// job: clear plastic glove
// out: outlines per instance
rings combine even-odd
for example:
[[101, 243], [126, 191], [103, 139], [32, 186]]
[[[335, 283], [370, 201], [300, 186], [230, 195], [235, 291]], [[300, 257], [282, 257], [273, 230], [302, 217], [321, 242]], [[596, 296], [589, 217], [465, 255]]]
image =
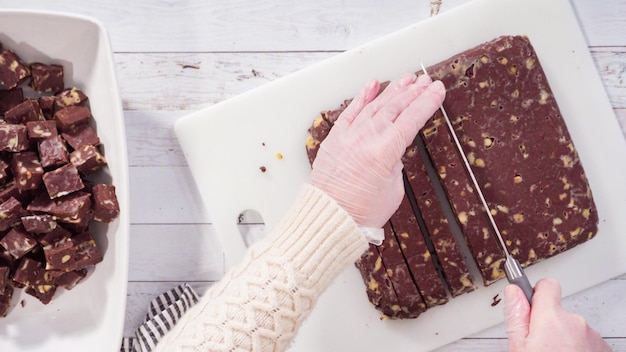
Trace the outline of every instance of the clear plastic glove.
[[348, 212], [359, 226], [381, 228], [398, 207], [404, 194], [401, 157], [418, 132], [444, 101], [445, 89], [440, 81], [432, 82], [428, 76], [422, 75], [417, 80], [414, 74], [407, 74], [394, 81], [377, 97], [379, 86], [378, 81], [371, 81], [353, 100], [336, 121], [328, 136], [322, 143], [312, 167], [310, 182], [336, 200], [342, 208]]
[[505, 289], [505, 308], [504, 306], [506, 328], [509, 340], [509, 352], [538, 352], [542, 351], [559, 352], [591, 351], [596, 352], [611, 352], [610, 346], [603, 340], [598, 332], [589, 327], [584, 318], [568, 311], [561, 306], [561, 288], [558, 282], [552, 279], [544, 279], [537, 282], [532, 302], [532, 311], [521, 289], [514, 285], [508, 285]]

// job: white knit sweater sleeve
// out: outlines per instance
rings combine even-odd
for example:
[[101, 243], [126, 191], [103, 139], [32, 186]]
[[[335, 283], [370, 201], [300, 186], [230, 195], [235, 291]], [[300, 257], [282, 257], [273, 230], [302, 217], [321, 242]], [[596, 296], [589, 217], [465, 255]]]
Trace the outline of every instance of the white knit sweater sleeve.
[[349, 215], [332, 199], [319, 189], [307, 184], [303, 187], [291, 209], [276, 228], [263, 240], [251, 246], [242, 262], [230, 270], [221, 281], [210, 288], [201, 299], [158, 344], [156, 351], [283, 351], [287, 349], [301, 324], [313, 308], [319, 296], [347, 265], [354, 262], [367, 248], [367, 241]]

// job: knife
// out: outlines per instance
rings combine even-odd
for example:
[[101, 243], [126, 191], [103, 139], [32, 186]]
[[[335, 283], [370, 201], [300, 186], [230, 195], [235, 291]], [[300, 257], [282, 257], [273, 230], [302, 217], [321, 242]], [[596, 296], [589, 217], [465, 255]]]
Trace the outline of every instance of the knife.
[[[449, 118], [442, 104], [440, 109], [455, 143], [457, 150], [460, 154], [465, 166], [480, 199], [501, 247], [505, 255], [505, 273], [509, 283], [516, 285], [523, 291], [529, 303], [532, 304], [532, 298], [534, 289], [519, 262], [509, 253], [498, 227], [490, 211], [490, 209], [468, 161], [458, 138], [457, 137]], [[424, 64], [420, 63], [424, 74], [428, 75]]]

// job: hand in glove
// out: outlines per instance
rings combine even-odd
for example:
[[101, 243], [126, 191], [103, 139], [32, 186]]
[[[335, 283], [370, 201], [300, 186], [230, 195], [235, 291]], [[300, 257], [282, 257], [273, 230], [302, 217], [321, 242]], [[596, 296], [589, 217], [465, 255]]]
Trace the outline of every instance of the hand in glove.
[[531, 308], [521, 289], [514, 285], [508, 285], [505, 289], [505, 308], [504, 306], [506, 328], [509, 340], [509, 352], [542, 351], [558, 352], [565, 351], [572, 352], [581, 351], [608, 352], [612, 350], [601, 337], [599, 333], [588, 326], [584, 318], [579, 315], [569, 312], [560, 305], [561, 293], [561, 286], [553, 279], [543, 279], [536, 283]]
[[415, 75], [408, 74], [394, 81], [378, 97], [379, 85], [377, 81], [370, 82], [353, 100], [336, 121], [328, 136], [321, 144], [316, 158], [313, 164], [310, 182], [336, 200], [342, 208], [348, 212], [359, 226], [380, 228], [398, 208], [404, 194], [401, 157], [425, 123], [442, 104], [446, 90], [440, 81], [432, 82], [428, 76], [423, 75], [416, 79]]

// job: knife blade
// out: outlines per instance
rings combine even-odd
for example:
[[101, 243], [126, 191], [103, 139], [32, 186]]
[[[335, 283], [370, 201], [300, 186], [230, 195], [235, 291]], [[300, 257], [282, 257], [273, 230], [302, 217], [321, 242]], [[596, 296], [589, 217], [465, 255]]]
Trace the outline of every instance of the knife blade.
[[[451, 122], [442, 104], [440, 110], [446, 123], [447, 127], [453, 138], [456, 147], [463, 161], [465, 168], [469, 175], [476, 190], [485, 211], [489, 219], [501, 247], [505, 255], [505, 272], [508, 282], [518, 286], [524, 293], [529, 303], [532, 304], [532, 298], [534, 289], [519, 262], [509, 253], [498, 227], [490, 211], [488, 204], [478, 183], [460, 142], [455, 132]], [[420, 62], [423, 73], [428, 75], [425, 66]]]

